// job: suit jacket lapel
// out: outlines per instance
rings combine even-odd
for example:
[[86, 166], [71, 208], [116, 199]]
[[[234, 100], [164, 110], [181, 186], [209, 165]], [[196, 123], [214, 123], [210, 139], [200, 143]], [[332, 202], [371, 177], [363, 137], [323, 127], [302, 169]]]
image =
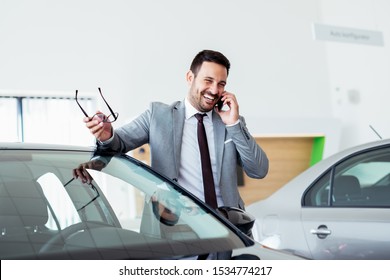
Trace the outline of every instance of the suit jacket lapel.
[[184, 102], [178, 102], [173, 108], [172, 116], [172, 120], [173, 142], [174, 146], [175, 172], [178, 177], [179, 171], [179, 167], [181, 150], [183, 131], [185, 119], [185, 106]]
[[221, 175], [222, 161], [224, 148], [224, 144], [220, 144], [225, 142], [224, 138], [225, 140], [226, 129], [225, 125], [219, 116], [216, 112], [213, 112], [213, 123], [214, 137], [214, 141], [216, 156], [216, 160], [218, 179], [218, 183]]

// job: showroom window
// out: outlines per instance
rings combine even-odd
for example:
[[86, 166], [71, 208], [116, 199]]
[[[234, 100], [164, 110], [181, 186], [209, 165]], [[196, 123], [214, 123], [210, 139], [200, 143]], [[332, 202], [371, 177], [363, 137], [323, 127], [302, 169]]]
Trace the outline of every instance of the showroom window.
[[360, 153], [333, 167], [314, 184], [306, 193], [304, 199], [304, 206], [331, 207], [390, 207], [390, 147], [385, 146], [381, 148]]
[[[82, 121], [83, 117], [82, 113], [73, 98], [68, 97], [34, 96], [0, 96], [0, 116], [5, 127], [2, 131], [1, 141], [12, 142], [24, 142], [79, 145], [89, 145], [93, 144], [93, 138], [89, 133]], [[80, 102], [86, 110], [93, 111], [94, 100], [91, 98], [81, 98]]]

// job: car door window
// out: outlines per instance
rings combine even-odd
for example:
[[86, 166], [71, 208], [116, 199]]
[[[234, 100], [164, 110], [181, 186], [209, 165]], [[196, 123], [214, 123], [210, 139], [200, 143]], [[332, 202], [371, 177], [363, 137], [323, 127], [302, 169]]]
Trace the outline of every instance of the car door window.
[[30, 151], [9, 149], [0, 152], [0, 226], [1, 233], [0, 248], [0, 259], [15, 258], [52, 258], [56, 256], [67, 259], [161, 259], [191, 258], [212, 252], [225, 252], [251, 245], [250, 240], [243, 239], [236, 229], [226, 223], [197, 199], [174, 182], [157, 173], [145, 165], [125, 155], [109, 156], [93, 154], [89, 151], [68, 150], [64, 151], [34, 149]]
[[320, 207], [325, 207], [330, 205], [330, 185], [331, 171], [328, 171], [310, 188], [308, 190], [306, 194], [305, 195], [304, 202], [304, 206], [308, 206], [311, 207], [315, 206]]
[[336, 165], [328, 171], [316, 182], [310, 188], [305, 195], [304, 200], [304, 206], [315, 206], [319, 207], [323, 206], [344, 207], [390, 207], [390, 148], [381, 148], [357, 154]]

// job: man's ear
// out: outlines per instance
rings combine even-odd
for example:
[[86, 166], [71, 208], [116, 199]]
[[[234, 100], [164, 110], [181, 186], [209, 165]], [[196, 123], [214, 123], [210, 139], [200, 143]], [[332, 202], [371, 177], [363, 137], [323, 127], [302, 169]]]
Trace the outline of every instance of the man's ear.
[[193, 83], [194, 77], [194, 73], [190, 70], [189, 70], [186, 75], [186, 79], [189, 86], [190, 85]]

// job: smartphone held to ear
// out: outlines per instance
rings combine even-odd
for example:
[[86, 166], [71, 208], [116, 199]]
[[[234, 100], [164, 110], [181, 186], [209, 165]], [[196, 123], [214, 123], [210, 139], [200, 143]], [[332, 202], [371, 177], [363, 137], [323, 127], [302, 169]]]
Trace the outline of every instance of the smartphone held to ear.
[[219, 111], [221, 111], [223, 106], [222, 96], [217, 103], [216, 105]]

